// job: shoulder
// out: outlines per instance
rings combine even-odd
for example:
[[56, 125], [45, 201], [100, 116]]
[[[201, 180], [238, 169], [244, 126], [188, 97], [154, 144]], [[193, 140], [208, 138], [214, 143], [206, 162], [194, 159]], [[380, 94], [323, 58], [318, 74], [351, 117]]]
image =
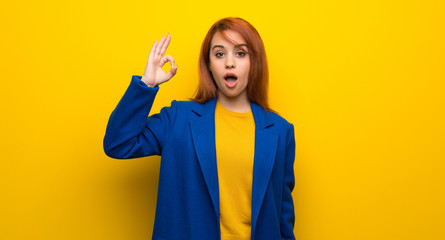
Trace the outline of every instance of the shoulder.
[[270, 111], [267, 110], [258, 104], [252, 101], [251, 103], [252, 111], [254, 115], [255, 121], [255, 123], [270, 129], [270, 130], [278, 132], [281, 134], [288, 131], [286, 129], [293, 128], [291, 123], [289, 122], [283, 117], [277, 113]]
[[170, 106], [165, 107], [163, 108], [170, 109], [175, 112], [176, 112], [177, 116], [181, 118], [186, 118], [194, 116], [196, 114], [192, 114], [196, 109], [200, 109], [206, 104], [203, 104], [196, 102], [192, 100], [173, 100]]
[[194, 106], [200, 103], [198, 103], [192, 100], [175, 100], [171, 101], [174, 102], [179, 106], [183, 108], [193, 108], [193, 106]]
[[289, 140], [294, 137], [294, 127], [292, 123], [291, 123], [279, 114], [274, 112], [266, 111], [266, 115], [269, 120], [274, 125], [270, 128], [272, 129], [280, 135], [284, 137], [285, 140], [286, 138], [286, 142], [287, 142], [291, 141]]
[[273, 123], [275, 128], [279, 128], [282, 132], [283, 130], [287, 132], [288, 131], [293, 130], [293, 124], [291, 123], [282, 116], [280, 114], [273, 112], [264, 110], [266, 116], [269, 122]]
[[266, 113], [271, 121], [275, 122], [274, 123], [288, 127], [292, 124], [283, 117], [280, 114], [268, 111], [266, 111]]
[[182, 111], [185, 110], [185, 111], [194, 109], [196, 106], [203, 105], [199, 103], [192, 100], [174, 100], [171, 102], [171, 106], [174, 107], [179, 108], [177, 109]]

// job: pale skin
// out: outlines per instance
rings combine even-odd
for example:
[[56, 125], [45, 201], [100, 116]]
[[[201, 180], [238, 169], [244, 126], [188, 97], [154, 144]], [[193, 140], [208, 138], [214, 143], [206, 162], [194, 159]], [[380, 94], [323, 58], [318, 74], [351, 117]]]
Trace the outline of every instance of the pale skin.
[[[250, 102], [247, 95], [246, 88], [248, 81], [248, 76], [250, 65], [250, 60], [248, 54], [248, 50], [243, 38], [236, 32], [226, 29], [226, 33], [229, 38], [237, 43], [236, 46], [228, 41], [218, 32], [214, 34], [210, 46], [210, 64], [209, 68], [215, 80], [217, 87], [217, 101], [227, 109], [236, 112], [246, 112], [250, 111]], [[150, 52], [145, 70], [141, 80], [151, 88], [168, 81], [175, 76], [178, 66], [174, 64], [174, 58], [169, 55], [164, 56], [171, 39], [170, 33], [165, 36], [163, 36], [159, 42], [155, 41]], [[235, 73], [238, 79], [235, 86], [227, 85], [223, 76], [228, 73]], [[163, 65], [170, 61], [172, 68], [167, 73], [162, 69]]]

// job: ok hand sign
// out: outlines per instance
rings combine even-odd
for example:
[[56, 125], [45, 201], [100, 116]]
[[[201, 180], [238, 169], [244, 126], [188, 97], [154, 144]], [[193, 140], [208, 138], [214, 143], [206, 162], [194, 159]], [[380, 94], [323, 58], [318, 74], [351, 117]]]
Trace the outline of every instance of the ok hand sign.
[[[159, 44], [156, 40], [151, 49], [146, 66], [144, 73], [141, 80], [146, 83], [150, 87], [154, 87], [171, 79], [176, 73], [178, 66], [174, 64], [174, 59], [170, 55], [162, 56], [164, 55], [169, 44], [171, 37], [168, 33], [166, 38], [164, 35], [159, 42]], [[162, 68], [165, 63], [170, 62], [172, 67], [169, 72], [165, 73]]]

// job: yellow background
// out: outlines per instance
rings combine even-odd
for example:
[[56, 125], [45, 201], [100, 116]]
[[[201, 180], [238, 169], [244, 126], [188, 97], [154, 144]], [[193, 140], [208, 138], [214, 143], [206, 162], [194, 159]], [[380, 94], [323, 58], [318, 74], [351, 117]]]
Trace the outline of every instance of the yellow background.
[[131, 1], [7, 1], [0, 7], [0, 79], [1, 147], [0, 188], [0, 239], [150, 239], [154, 218], [160, 157], [152, 157], [121, 161], [108, 158], [103, 152], [102, 143], [108, 118], [129, 84], [132, 75], [142, 75], [152, 43], [168, 32], [173, 36], [167, 53], [173, 56], [179, 66], [178, 73], [172, 80], [162, 85], [153, 108], [155, 113], [175, 99], [184, 100], [192, 96], [197, 84], [197, 62], [200, 45], [209, 27], [218, 19], [228, 16], [239, 16], [249, 21], [258, 29], [265, 43], [271, 72], [270, 105], [296, 126], [297, 156], [295, 163], [296, 186], [293, 193], [296, 210], [295, 235], [299, 240], [432, 240], [445, 239], [445, 10], [443, 0], [391, 1], [306, 0], [296, 1]]

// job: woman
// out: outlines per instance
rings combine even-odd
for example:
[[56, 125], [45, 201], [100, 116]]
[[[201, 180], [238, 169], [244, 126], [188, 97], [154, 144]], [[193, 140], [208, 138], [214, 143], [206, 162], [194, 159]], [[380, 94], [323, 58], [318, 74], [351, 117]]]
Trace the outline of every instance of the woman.
[[[251, 24], [241, 18], [225, 18], [218, 21], [211, 27], [204, 40], [199, 61], [200, 77], [199, 86], [193, 101], [172, 101], [171, 106], [163, 108], [159, 114], [148, 116], [160, 84], [169, 80], [176, 74], [177, 68], [172, 57], [165, 54], [171, 38], [169, 34], [152, 46], [143, 77], [134, 75], [127, 90], [110, 117], [104, 140], [104, 150], [107, 155], [114, 158], [125, 159], [156, 155], [161, 155], [158, 195], [153, 235], [153, 239], [160, 240], [186, 239], [194, 240], [295, 239], [293, 232], [294, 222], [294, 207], [291, 193], [294, 186], [293, 166], [295, 153], [295, 142], [293, 125], [269, 109], [267, 97], [268, 70], [264, 47], [259, 34]], [[171, 62], [172, 69], [166, 74], [161, 68], [166, 62]]]

